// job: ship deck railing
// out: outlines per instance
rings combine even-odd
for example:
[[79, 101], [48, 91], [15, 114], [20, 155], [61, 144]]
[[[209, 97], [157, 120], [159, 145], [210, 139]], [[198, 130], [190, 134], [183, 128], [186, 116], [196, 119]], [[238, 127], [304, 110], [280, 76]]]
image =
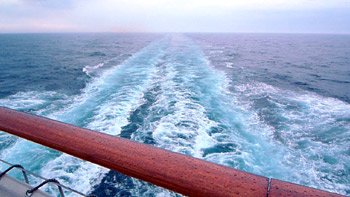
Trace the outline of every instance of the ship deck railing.
[[48, 147], [121, 173], [153, 184], [187, 196], [252, 196], [256, 197], [277, 196], [341, 196], [341, 195], [275, 179], [257, 175], [195, 158], [155, 147], [151, 145], [144, 144], [91, 130], [77, 127], [72, 125], [42, 117], [14, 110], [4, 107], [0, 107], [0, 130]]
[[19, 164], [13, 164], [1, 159], [0, 160], [0, 166], [6, 169], [0, 173], [0, 197], [21, 197], [25, 196], [40, 197], [50, 197], [49, 193], [41, 191], [44, 189], [51, 191], [50, 193], [56, 193], [60, 196], [63, 197], [67, 196], [64, 194], [73, 195], [77, 197], [93, 197], [90, 195], [84, 194], [61, 183], [55, 179], [48, 179], [35, 173], [28, 170]]

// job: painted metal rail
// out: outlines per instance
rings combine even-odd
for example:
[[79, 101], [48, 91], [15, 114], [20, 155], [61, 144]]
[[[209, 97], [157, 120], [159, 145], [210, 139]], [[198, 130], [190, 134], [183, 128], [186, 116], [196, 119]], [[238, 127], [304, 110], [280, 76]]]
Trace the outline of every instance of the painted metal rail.
[[208, 162], [148, 145], [139, 143], [113, 136], [104, 134], [90, 130], [77, 127], [64, 123], [2, 107], [0, 107], [0, 130], [29, 140], [60, 151], [93, 163], [115, 170], [119, 172], [189, 196], [273, 196], [340, 196], [340, 195], [274, 179], [260, 176]]

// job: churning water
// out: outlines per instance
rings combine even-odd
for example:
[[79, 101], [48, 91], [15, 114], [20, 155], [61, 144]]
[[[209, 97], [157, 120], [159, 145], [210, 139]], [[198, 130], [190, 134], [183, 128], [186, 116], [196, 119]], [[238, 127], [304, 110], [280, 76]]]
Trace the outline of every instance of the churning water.
[[[0, 105], [62, 121], [82, 127], [152, 145], [264, 176], [280, 179], [343, 194], [350, 195], [350, 36], [334, 35], [252, 34], [172, 34], [168, 35], [154, 34], [2, 34], [0, 38]], [[28, 169], [48, 178], [57, 178], [65, 184], [81, 192], [113, 196], [170, 196], [176, 194], [140, 181], [13, 136], [0, 132], [0, 157], [9, 162], [22, 164]]]

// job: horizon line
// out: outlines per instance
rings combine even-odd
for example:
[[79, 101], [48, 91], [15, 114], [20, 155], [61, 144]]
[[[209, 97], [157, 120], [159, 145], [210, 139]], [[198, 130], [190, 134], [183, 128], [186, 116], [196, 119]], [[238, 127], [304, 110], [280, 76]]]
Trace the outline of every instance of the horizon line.
[[151, 34], [193, 34], [197, 33], [204, 34], [310, 34], [331, 35], [350, 35], [350, 32], [254, 32], [246, 31], [248, 32], [241, 31], [233, 32], [235, 31], [230, 32], [208, 31], [199, 32], [193, 31], [176, 32], [166, 31], [94, 31], [56, 31], [58, 32], [52, 31], [48, 31], [18, 32], [1, 32], [0, 30], [0, 34], [85, 34], [83, 33], [90, 34], [117, 33], [121, 34], [126, 33], [124, 34], [130, 33]]

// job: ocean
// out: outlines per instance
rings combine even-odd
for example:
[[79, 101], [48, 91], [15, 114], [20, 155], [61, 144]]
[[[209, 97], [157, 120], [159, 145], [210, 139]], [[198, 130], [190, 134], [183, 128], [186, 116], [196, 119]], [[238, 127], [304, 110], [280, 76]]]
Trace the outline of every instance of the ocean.
[[[176, 34], [116, 33], [63, 33], [59, 34], [0, 34], [0, 105], [26, 112], [43, 116], [100, 132], [129, 139], [256, 174], [300, 184], [350, 196], [350, 35], [300, 34], [212, 34], [206, 33]], [[9, 162], [22, 164], [25, 168], [48, 178], [56, 178], [62, 183], [83, 193], [105, 196], [177, 196], [178, 194], [98, 166], [14, 136], [0, 132], [0, 158]], [[69, 197], [76, 195], [68, 192]]]

